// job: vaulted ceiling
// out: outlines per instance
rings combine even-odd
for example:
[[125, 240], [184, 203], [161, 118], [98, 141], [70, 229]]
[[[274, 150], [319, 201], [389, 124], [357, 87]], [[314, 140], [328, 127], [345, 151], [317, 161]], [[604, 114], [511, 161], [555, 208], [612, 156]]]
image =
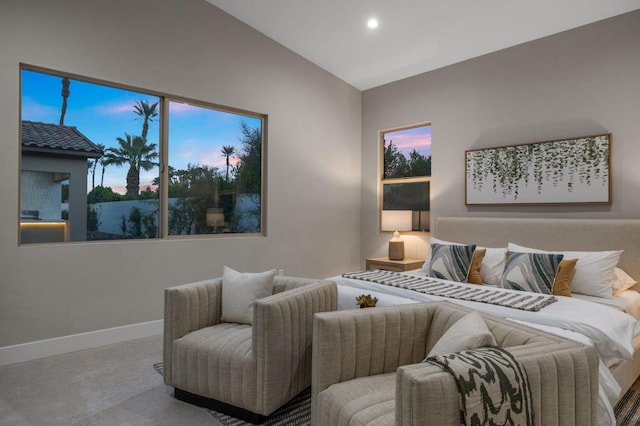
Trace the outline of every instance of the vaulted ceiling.
[[[364, 90], [573, 28], [631, 11], [640, 8], [640, 0], [549, 0], [527, 1], [499, 0], [393, 0], [206, 0], [209, 2], [359, 89]], [[367, 23], [371, 18], [377, 19], [379, 24], [375, 29], [368, 28]]]

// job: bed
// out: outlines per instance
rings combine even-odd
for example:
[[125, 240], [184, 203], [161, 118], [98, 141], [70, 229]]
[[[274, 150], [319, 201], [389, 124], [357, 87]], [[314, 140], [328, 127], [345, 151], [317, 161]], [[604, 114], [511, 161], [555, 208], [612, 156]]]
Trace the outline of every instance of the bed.
[[[577, 259], [582, 269], [574, 271], [570, 282], [572, 297], [556, 296], [554, 301], [535, 312], [460, 299], [448, 299], [454, 302], [566, 337], [595, 347], [601, 359], [599, 412], [600, 424], [615, 424], [612, 407], [640, 374], [640, 296], [633, 282], [640, 281], [640, 219], [581, 219], [442, 217], [436, 221], [433, 241], [444, 244], [455, 243], [525, 252], [537, 249], [568, 254], [572, 251], [610, 253], [617, 252], [615, 259], [616, 275], [605, 280], [607, 284], [616, 278], [619, 270], [625, 271], [626, 288], [616, 292], [596, 284], [602, 273], [609, 273], [611, 260], [603, 271], [583, 268], [590, 261], [586, 258]], [[365, 292], [379, 298], [379, 306], [447, 299], [444, 296], [420, 293], [400, 285], [380, 284], [385, 280], [350, 278], [341, 275], [330, 278], [338, 283], [339, 308], [344, 309], [356, 308], [354, 297]], [[453, 285], [464, 293], [464, 287], [479, 287], [474, 284], [463, 284], [426, 277], [427, 263], [423, 269], [404, 273], [416, 279], [401, 277], [401, 281], [441, 281]], [[582, 294], [574, 291], [573, 282], [579, 283], [577, 279], [580, 272], [582, 281], [588, 281], [588, 287], [577, 287]], [[524, 294], [532, 292], [518, 292], [499, 288], [496, 292]]]

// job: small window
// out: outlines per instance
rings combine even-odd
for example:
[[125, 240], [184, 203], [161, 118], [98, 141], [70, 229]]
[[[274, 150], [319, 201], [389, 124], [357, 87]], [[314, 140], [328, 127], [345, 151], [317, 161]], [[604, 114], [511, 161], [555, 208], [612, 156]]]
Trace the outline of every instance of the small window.
[[381, 167], [382, 171], [380, 180], [381, 210], [411, 210], [413, 219], [412, 231], [429, 231], [431, 164], [431, 124], [420, 124], [380, 132], [381, 158]]

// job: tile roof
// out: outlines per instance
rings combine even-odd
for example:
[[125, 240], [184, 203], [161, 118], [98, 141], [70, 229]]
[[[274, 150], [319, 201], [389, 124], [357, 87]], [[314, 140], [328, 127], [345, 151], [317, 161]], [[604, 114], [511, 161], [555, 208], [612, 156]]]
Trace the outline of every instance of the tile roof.
[[75, 127], [55, 124], [51, 123], [45, 123], [22, 120], [22, 146], [26, 148], [39, 149], [50, 149], [83, 154], [88, 157], [98, 157], [102, 154], [101, 150]]

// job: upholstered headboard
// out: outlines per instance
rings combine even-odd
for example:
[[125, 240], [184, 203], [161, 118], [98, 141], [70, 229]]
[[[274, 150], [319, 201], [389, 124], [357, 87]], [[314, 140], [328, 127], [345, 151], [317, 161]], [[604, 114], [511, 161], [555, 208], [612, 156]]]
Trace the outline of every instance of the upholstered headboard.
[[508, 242], [546, 250], [623, 250], [618, 266], [624, 270], [636, 280], [640, 282], [640, 219], [558, 219], [536, 218], [497, 218], [475, 217], [439, 217], [436, 222], [435, 237], [443, 240], [494, 247], [505, 247]]

